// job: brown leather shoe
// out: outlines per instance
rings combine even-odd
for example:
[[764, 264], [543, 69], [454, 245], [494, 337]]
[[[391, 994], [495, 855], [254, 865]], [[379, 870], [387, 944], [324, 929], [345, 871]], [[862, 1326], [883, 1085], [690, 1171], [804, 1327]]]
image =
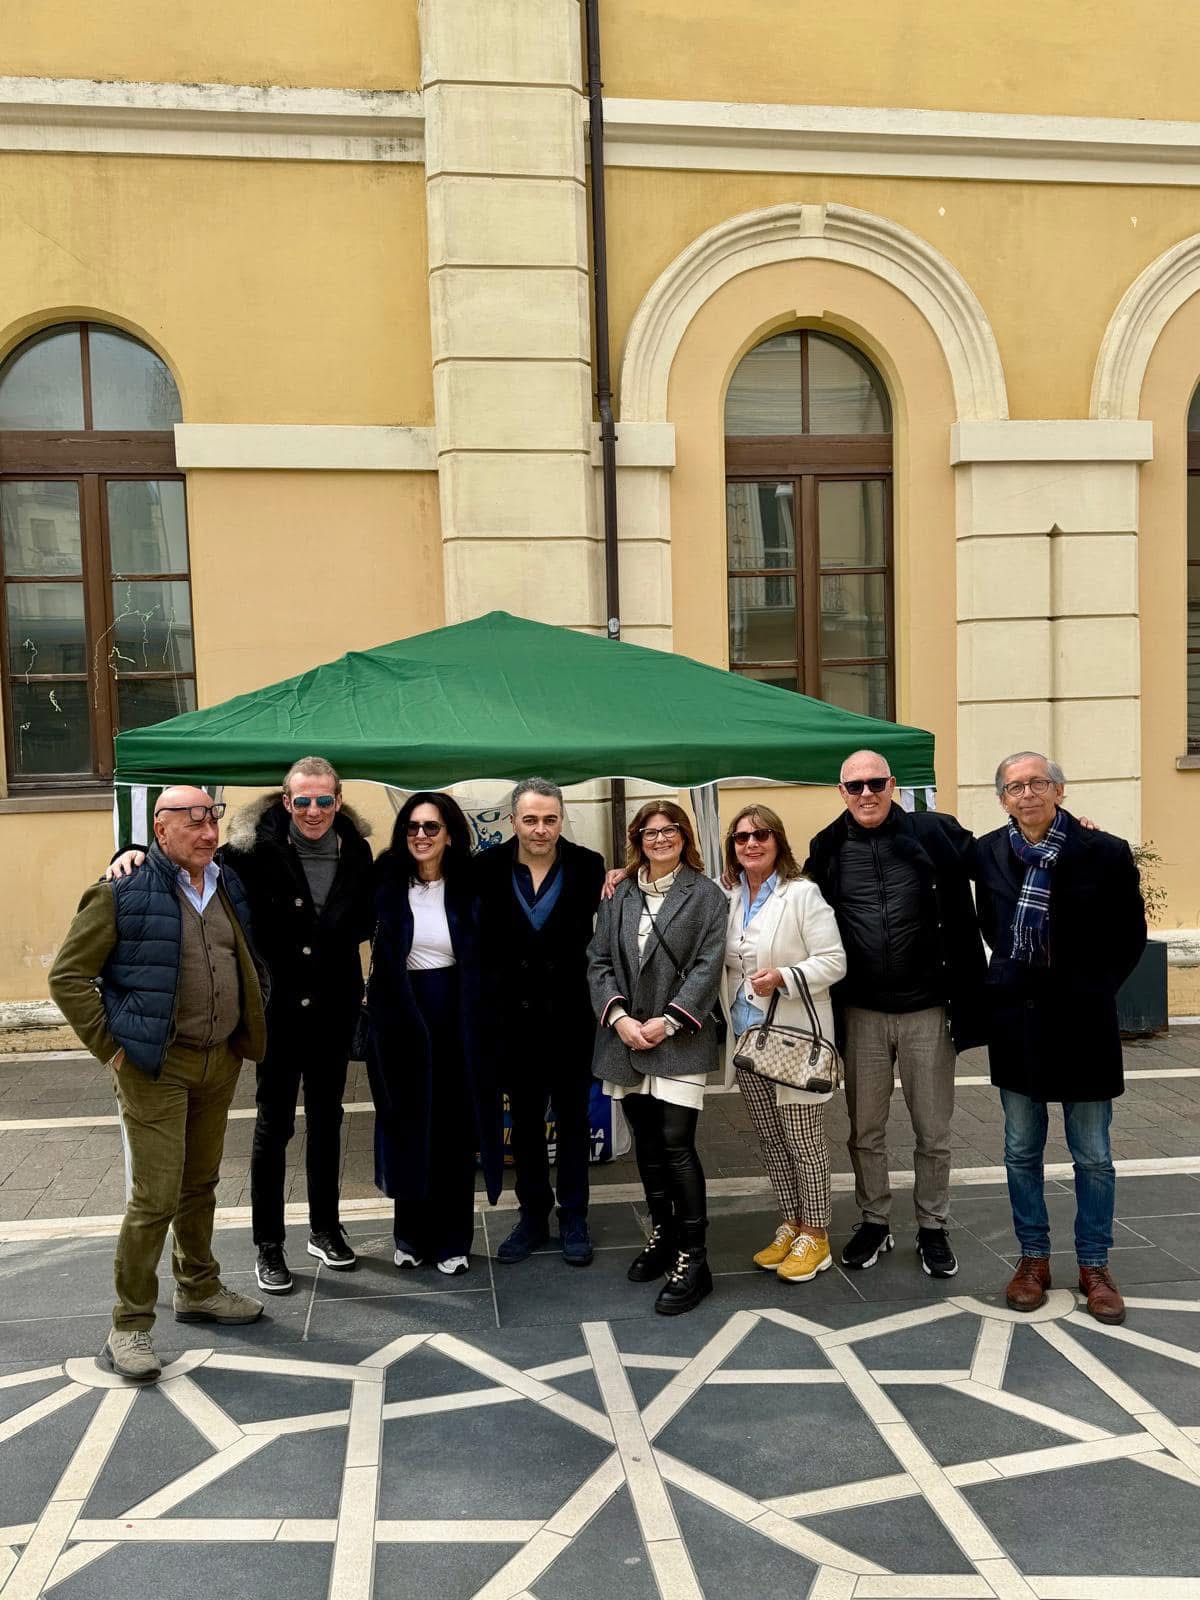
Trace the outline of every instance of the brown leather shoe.
[[1086, 1298], [1088, 1312], [1098, 1320], [1107, 1324], [1122, 1324], [1126, 1317], [1126, 1308], [1122, 1297], [1107, 1267], [1087, 1267], [1081, 1266], [1079, 1270], [1079, 1289]]
[[1006, 1304], [1014, 1311], [1031, 1312], [1044, 1305], [1051, 1282], [1050, 1259], [1023, 1256], [1018, 1263], [1016, 1271], [1006, 1288]]

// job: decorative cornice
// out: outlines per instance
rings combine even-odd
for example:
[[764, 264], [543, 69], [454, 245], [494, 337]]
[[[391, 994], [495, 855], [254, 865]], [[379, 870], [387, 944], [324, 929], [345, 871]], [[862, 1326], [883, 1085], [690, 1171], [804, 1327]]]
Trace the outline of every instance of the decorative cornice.
[[180, 424], [174, 427], [177, 465], [185, 469], [366, 471], [437, 471], [437, 458], [434, 428], [394, 426], [211, 424]]
[[1157, 257], [1131, 284], [1111, 317], [1097, 356], [1090, 401], [1091, 415], [1098, 418], [1136, 418], [1139, 414], [1141, 390], [1150, 356], [1161, 333], [1174, 312], [1200, 290], [1200, 234], [1193, 234]]
[[956, 268], [922, 238], [883, 217], [845, 206], [787, 204], [733, 217], [702, 234], [666, 268], [644, 298], [630, 327], [621, 369], [621, 422], [665, 422], [670, 369], [687, 327], [706, 300], [731, 279], [757, 266], [807, 259], [832, 260], [855, 266], [894, 285], [921, 311], [941, 344], [950, 369], [960, 420], [997, 420], [1007, 418], [1006, 388], [998, 348], [982, 306]]
[[420, 162], [423, 158], [423, 117], [419, 92], [237, 85], [107, 81], [0, 76], [0, 150], [370, 162]]
[[612, 166], [968, 178], [1013, 181], [1175, 185], [1200, 185], [1200, 122], [1029, 115], [913, 109], [630, 99], [605, 99], [606, 160]]

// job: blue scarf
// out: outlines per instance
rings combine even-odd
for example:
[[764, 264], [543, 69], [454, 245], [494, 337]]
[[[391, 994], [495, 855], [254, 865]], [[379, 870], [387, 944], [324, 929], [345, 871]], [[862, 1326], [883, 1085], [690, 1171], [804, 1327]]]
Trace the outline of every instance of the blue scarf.
[[1049, 938], [1051, 870], [1058, 858], [1067, 836], [1065, 817], [1059, 809], [1045, 837], [1039, 842], [1031, 842], [1025, 839], [1014, 820], [1010, 817], [1008, 827], [1010, 847], [1025, 869], [1024, 880], [1018, 897], [1012, 926], [1011, 959], [1031, 965], [1046, 966], [1049, 961]]

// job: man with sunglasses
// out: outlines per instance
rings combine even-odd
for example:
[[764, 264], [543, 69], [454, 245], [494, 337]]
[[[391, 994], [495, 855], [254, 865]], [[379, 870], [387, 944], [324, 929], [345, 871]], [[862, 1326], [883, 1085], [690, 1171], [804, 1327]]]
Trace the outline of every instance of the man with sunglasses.
[[886, 1132], [896, 1070], [914, 1130], [916, 1245], [923, 1271], [932, 1277], [949, 1278], [959, 1270], [946, 1230], [951, 1162], [949, 1142], [956, 1052], [984, 1043], [982, 996], [985, 959], [971, 891], [974, 839], [954, 818], [939, 812], [907, 813], [893, 800], [895, 781], [883, 756], [867, 750], [855, 752], [842, 765], [839, 789], [846, 811], [811, 841], [806, 868], [835, 912], [847, 957], [847, 976], [832, 991], [844, 1047], [851, 1158], [861, 1222], [840, 1255], [843, 1266], [867, 1270], [893, 1245]]
[[[343, 805], [340, 777], [323, 757], [307, 756], [292, 764], [281, 788], [240, 809], [217, 859], [232, 866], [246, 887], [258, 950], [272, 978], [267, 1053], [257, 1068], [257, 1112], [250, 1163], [253, 1238], [257, 1248], [256, 1282], [265, 1293], [287, 1295], [295, 1285], [284, 1252], [286, 1151], [293, 1134], [300, 1089], [304, 1089], [306, 1182], [309, 1213], [307, 1252], [332, 1270], [352, 1271], [357, 1262], [340, 1223], [339, 1203], [342, 1106], [351, 1044], [362, 996], [360, 945], [371, 933], [372, 860], [368, 826]], [[121, 856], [110, 871], [116, 874], [138, 863], [133, 852]]]
[[266, 1050], [265, 982], [251, 942], [251, 917], [245, 891], [237, 875], [214, 861], [222, 806], [198, 787], [165, 788], [155, 805], [154, 842], [139, 873], [87, 889], [50, 972], [49, 991], [87, 1050], [112, 1067], [127, 1167], [127, 1205], [116, 1249], [114, 1321], [97, 1364], [129, 1380], [154, 1381], [162, 1370], [151, 1339], [157, 1296], [157, 1267], [168, 1228], [173, 1232], [174, 1310], [178, 1322], [250, 1323], [262, 1315], [262, 1303], [225, 1288], [211, 1250], [215, 1197], [230, 1104], [245, 1057], [259, 1060]]

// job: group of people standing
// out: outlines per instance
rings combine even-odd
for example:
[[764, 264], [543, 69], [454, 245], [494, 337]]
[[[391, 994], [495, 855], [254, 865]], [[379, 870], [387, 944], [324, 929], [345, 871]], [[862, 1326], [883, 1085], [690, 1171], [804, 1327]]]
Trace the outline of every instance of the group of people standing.
[[[839, 1254], [843, 1267], [866, 1271], [892, 1246], [886, 1130], [896, 1072], [913, 1125], [917, 1261], [934, 1278], [958, 1272], [947, 1229], [955, 1052], [986, 1041], [1005, 1111], [1005, 1157], [1020, 1259], [1005, 1296], [1013, 1309], [1035, 1310], [1050, 1285], [1050, 1239], [1041, 1177], [1048, 1102], [1061, 1101], [1076, 1174], [1078, 1283], [1094, 1316], [1119, 1322], [1125, 1309], [1108, 1269], [1115, 1183], [1108, 1136], [1112, 1100], [1123, 1088], [1114, 996], [1147, 937], [1136, 869], [1125, 842], [1081, 825], [1062, 808], [1063, 773], [1043, 755], [1023, 752], [1000, 763], [995, 784], [1007, 824], [977, 841], [950, 816], [902, 810], [885, 759], [860, 750], [841, 767], [842, 814], [812, 840], [802, 869], [774, 810], [749, 804], [728, 825], [721, 882], [706, 877], [689, 814], [669, 800], [649, 800], [629, 824], [625, 866], [606, 876], [602, 857], [565, 839], [562, 790], [539, 777], [515, 785], [510, 842], [473, 855], [469, 823], [451, 796], [427, 791], [408, 798], [377, 861], [328, 761], [307, 756], [287, 773], [282, 790], [241, 813], [218, 851], [221, 805], [196, 788], [165, 789], [155, 807], [153, 844], [121, 856], [86, 894], [51, 971], [51, 993], [87, 1048], [112, 1066], [129, 1172], [129, 1200], [116, 1251], [117, 1304], [100, 1363], [129, 1379], [152, 1380], [161, 1370], [152, 1340], [159, 1254], [172, 1228], [176, 1320], [247, 1323], [264, 1305], [222, 1285], [211, 1245], [225, 1119], [244, 1055], [259, 1062], [251, 1179], [257, 1286], [270, 1295], [292, 1290], [284, 1233], [285, 1155], [304, 1090], [310, 1254], [337, 1272], [357, 1265], [337, 1211], [342, 1096], [364, 994], [360, 946], [370, 938], [365, 1054], [375, 1108], [376, 1183], [394, 1201], [394, 1266], [457, 1275], [470, 1269], [477, 1161], [492, 1204], [503, 1183], [502, 1093], [508, 1094], [518, 1216], [495, 1258], [513, 1266], [549, 1244], [555, 1205], [562, 1258], [578, 1268], [593, 1260], [587, 1205], [593, 1076], [625, 1111], [645, 1192], [649, 1236], [627, 1271], [632, 1282], [657, 1283], [656, 1311], [688, 1312], [712, 1291], [705, 1180], [695, 1140], [706, 1085], [718, 1079], [741, 1090], [780, 1212], [779, 1228], [752, 1261], [787, 1283], [808, 1282], [832, 1265], [827, 1093], [768, 1082], [735, 1058], [735, 1040], [766, 1021], [803, 1026], [809, 1017], [842, 1048], [859, 1223]], [[549, 1098], [558, 1128], [553, 1187], [544, 1131]]]

